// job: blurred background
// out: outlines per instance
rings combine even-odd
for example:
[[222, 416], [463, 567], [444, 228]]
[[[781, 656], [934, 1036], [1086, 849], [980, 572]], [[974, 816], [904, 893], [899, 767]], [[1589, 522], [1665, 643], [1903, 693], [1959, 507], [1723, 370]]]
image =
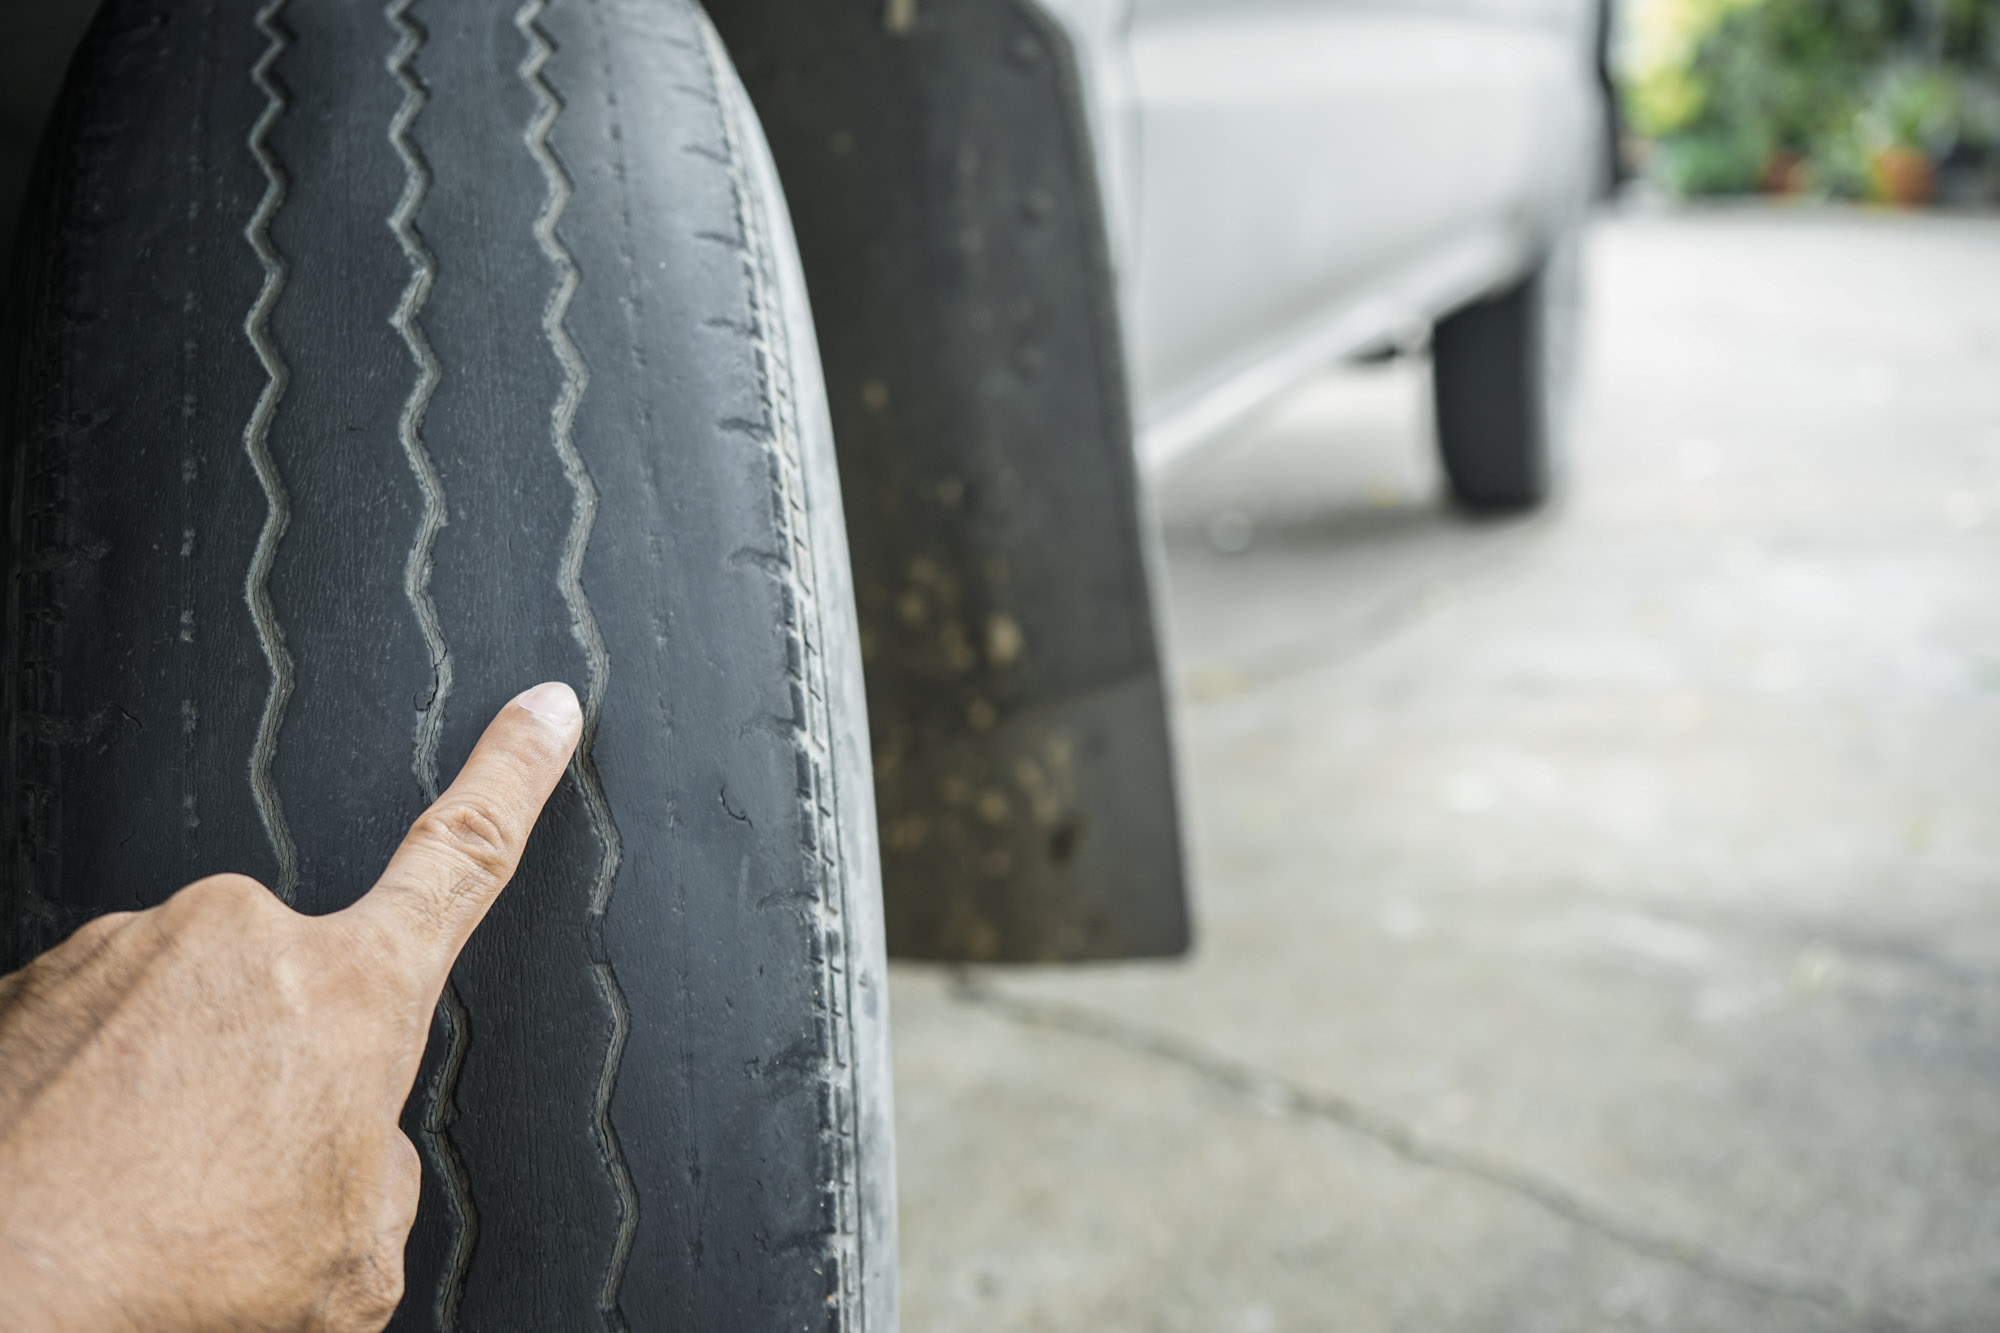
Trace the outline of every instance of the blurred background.
[[1966, 206], [1994, 203], [2000, 191], [2000, 6], [1989, 0], [1626, 0], [1619, 48], [1629, 125], [1628, 155], [1661, 189], [1681, 197], [1758, 193], [1791, 197]]
[[1423, 355], [1334, 369], [1156, 483], [1200, 938], [1189, 961], [1060, 971], [896, 968], [894, 989], [906, 1327], [913, 1330], [1976, 1329], [2000, 1324], [2000, 350], [2000, 6], [1989, 0], [1631, 0], [1616, 16], [1629, 181], [1593, 220], [1573, 477], [1565, 500], [1531, 519], [1468, 521], [1443, 502]]

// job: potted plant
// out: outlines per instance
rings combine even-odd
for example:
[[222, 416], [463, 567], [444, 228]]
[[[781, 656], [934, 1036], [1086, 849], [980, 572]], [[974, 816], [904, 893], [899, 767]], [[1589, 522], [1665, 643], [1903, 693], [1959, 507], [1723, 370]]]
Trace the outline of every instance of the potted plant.
[[1956, 75], [1948, 69], [1901, 62], [1886, 69], [1878, 79], [1874, 95], [1858, 120], [1857, 131], [1867, 151], [1867, 184], [1869, 197], [1899, 207], [1921, 206], [1932, 201], [1935, 182], [1933, 165], [1950, 151], [1959, 137], [1961, 98]]

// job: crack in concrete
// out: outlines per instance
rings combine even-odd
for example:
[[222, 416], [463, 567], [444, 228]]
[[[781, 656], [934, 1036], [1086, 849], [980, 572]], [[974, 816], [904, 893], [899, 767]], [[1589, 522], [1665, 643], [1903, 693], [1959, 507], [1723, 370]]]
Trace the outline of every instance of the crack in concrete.
[[1766, 1297], [1808, 1303], [1872, 1333], [1901, 1333], [1909, 1327], [1898, 1317], [1864, 1307], [1839, 1288], [1742, 1263], [1707, 1248], [1613, 1215], [1558, 1184], [1511, 1165], [1424, 1139], [1407, 1125], [1337, 1094], [1314, 1091], [1256, 1070], [1177, 1037], [1076, 1006], [1009, 995], [963, 970], [953, 973], [950, 989], [955, 999], [1016, 1024], [1067, 1033], [1168, 1062], [1274, 1112], [1330, 1123], [1377, 1144], [1406, 1162], [1474, 1180], [1531, 1203], [1567, 1223], [1644, 1256], [1676, 1266], [1721, 1284]]

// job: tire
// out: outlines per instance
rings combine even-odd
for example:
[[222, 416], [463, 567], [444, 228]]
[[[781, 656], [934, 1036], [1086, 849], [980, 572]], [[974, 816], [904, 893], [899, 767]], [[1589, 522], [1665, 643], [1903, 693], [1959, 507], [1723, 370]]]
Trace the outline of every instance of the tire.
[[1565, 468], [1577, 319], [1577, 236], [1571, 226], [1522, 279], [1439, 320], [1432, 332], [1433, 401], [1439, 451], [1450, 494], [1459, 507], [1476, 512], [1521, 511], [1541, 506], [1559, 485]]
[[310, 914], [352, 902], [500, 704], [529, 682], [569, 679], [586, 701], [585, 750], [546, 811], [518, 876], [460, 958], [404, 1121], [427, 1169], [396, 1329], [893, 1329], [893, 1184], [879, 879], [858, 643], [825, 398], [795, 245], [763, 138], [718, 39], [689, 0], [425, 4], [303, 0], [113, 0], [86, 39], [51, 127], [33, 202], [10, 427], [5, 894], [0, 910], [16, 967], [100, 912], [151, 905], [202, 874], [243, 870]]

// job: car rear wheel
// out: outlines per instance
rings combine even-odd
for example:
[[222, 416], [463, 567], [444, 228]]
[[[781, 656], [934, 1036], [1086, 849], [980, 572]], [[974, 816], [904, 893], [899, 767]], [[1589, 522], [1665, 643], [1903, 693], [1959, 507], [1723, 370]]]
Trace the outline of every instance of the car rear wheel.
[[501, 702], [532, 681], [569, 679], [587, 704], [585, 749], [544, 815], [520, 872], [460, 959], [404, 1122], [426, 1165], [398, 1329], [893, 1329], [894, 1231], [881, 912], [859, 651], [824, 391], [790, 224], [756, 121], [714, 32], [689, 0], [626, 7], [552, 0], [360, 5], [341, 0], [112, 0], [85, 41], [50, 130], [29, 211], [9, 427], [4, 930], [15, 967], [101, 912], [148, 906], [209, 872], [253, 872], [302, 912], [334, 911], [360, 894]]
[[1578, 239], [1569, 227], [1525, 276], [1438, 321], [1432, 333], [1433, 401], [1440, 456], [1451, 495], [1457, 504], [1470, 511], [1503, 512], [1531, 509], [1544, 503], [1559, 485], [1565, 468], [1578, 313]]

